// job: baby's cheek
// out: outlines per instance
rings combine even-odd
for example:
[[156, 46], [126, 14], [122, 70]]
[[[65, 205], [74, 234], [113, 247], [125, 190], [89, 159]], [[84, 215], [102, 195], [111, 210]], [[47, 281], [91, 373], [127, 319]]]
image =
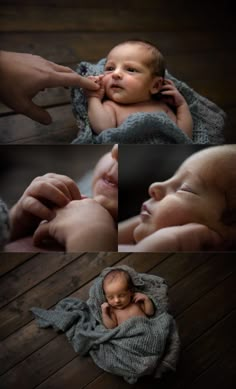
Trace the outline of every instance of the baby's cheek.
[[181, 225], [196, 221], [195, 218], [195, 211], [192, 205], [183, 202], [178, 200], [172, 200], [167, 202], [158, 208], [154, 214], [155, 222], [155, 226], [156, 230], [167, 227]]
[[153, 224], [149, 224], [141, 223], [135, 228], [133, 235], [134, 241], [137, 243], [154, 232], [155, 232], [155, 227]]

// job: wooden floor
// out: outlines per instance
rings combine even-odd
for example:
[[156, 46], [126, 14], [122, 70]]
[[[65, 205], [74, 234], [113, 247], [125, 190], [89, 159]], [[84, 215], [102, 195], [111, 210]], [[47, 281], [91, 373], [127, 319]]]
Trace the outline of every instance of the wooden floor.
[[[0, 33], [1, 49], [5, 50], [31, 53], [40, 55], [52, 61], [75, 68], [76, 64], [82, 60], [96, 62], [105, 56], [112, 46], [124, 40], [136, 37], [153, 41], [161, 50], [166, 57], [168, 70], [178, 78], [186, 82], [198, 92], [213, 101], [225, 110], [228, 116], [228, 121], [225, 131], [226, 143], [236, 143], [236, 133], [235, 129], [236, 117], [235, 93], [236, 87], [235, 58], [236, 60], [235, 24], [232, 0], [213, 2], [209, 0], [194, 2], [188, 2], [184, 0], [171, 0], [167, 2], [152, 0], [120, 0], [117, 4], [107, 0], [89, 0], [82, 2], [75, 0], [62, 0], [32, 1], [2, 0], [0, 6]], [[48, 109], [53, 118], [53, 123], [48, 126], [41, 125], [21, 115], [14, 113], [4, 105], [0, 104], [0, 144], [20, 143], [29, 144], [69, 143], [76, 137], [77, 129], [71, 109], [70, 92], [60, 87], [38, 94], [36, 101]]]
[[88, 388], [86, 389], [131, 388], [122, 378], [104, 372], [94, 364], [90, 357], [77, 356], [63, 334], [58, 334], [50, 329], [38, 330], [29, 310], [31, 306], [52, 307], [61, 299], [68, 296], [74, 296], [87, 300], [88, 291], [94, 279], [104, 267], [119, 264], [127, 264], [139, 271], [158, 275], [167, 279], [172, 312], [177, 321], [182, 344], [182, 352], [176, 374], [165, 376], [160, 382], [147, 377], [139, 380], [132, 388], [186, 388], [190, 389], [205, 388], [220, 388], [229, 389], [235, 387], [236, 373], [236, 362], [235, 358], [236, 344], [235, 330], [236, 326], [236, 294], [235, 290], [236, 276], [236, 261], [235, 254], [214, 253], [194, 254], [125, 254], [120, 253], [78, 254], [18, 254], [10, 255], [6, 253], [0, 255], [0, 286], [1, 290], [0, 305], [0, 389], [29, 389], [34, 388], [43, 389]]

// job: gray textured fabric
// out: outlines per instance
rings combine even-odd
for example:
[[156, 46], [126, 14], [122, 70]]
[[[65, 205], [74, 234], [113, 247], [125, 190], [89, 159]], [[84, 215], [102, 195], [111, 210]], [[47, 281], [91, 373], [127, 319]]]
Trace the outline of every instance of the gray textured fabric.
[[8, 214], [8, 210], [6, 205], [0, 198], [0, 248], [4, 247], [4, 244], [9, 240], [10, 234], [9, 219]]
[[[31, 309], [36, 318], [38, 325], [43, 328], [51, 326], [55, 329], [65, 332], [75, 351], [82, 355], [89, 353], [97, 365], [105, 371], [122, 376], [128, 383], [135, 383], [140, 376], [151, 374], [159, 378], [164, 371], [175, 370], [179, 352], [180, 342], [174, 319], [167, 311], [168, 307], [167, 286], [163, 278], [138, 272], [127, 266], [119, 266], [105, 269], [95, 281], [89, 292], [89, 298], [87, 302], [72, 298], [67, 298], [58, 303], [53, 311], [36, 308]], [[129, 319], [113, 329], [106, 329], [102, 323], [101, 305], [105, 300], [102, 287], [102, 281], [105, 275], [115, 267], [129, 272], [136, 290], [147, 294], [152, 300], [156, 308], [155, 314], [150, 318], [144, 317], [134, 317]]]
[[[87, 111], [87, 101], [82, 88], [72, 88], [72, 106], [73, 112], [77, 120], [79, 131], [78, 137], [72, 143], [100, 144], [104, 143], [111, 144], [117, 143], [124, 144], [134, 143], [153, 144], [219, 144], [224, 143], [223, 131], [226, 115], [218, 106], [196, 92], [185, 83], [177, 79], [166, 71], [166, 77], [172, 79], [178, 89], [185, 98], [189, 106], [193, 120], [193, 138], [191, 139], [186, 135], [172, 121], [165, 113], [147, 113], [141, 112], [132, 114], [119, 127], [105, 130], [98, 135], [95, 134], [90, 127]], [[105, 59], [103, 59], [96, 64], [92, 64], [87, 62], [81, 62], [76, 71], [83, 76], [102, 74], [104, 69]]]

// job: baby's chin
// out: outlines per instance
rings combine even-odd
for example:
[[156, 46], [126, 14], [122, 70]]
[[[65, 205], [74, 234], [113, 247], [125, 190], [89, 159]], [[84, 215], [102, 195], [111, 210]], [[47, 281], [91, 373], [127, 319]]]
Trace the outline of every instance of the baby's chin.
[[150, 231], [148, 230], [146, 224], [145, 226], [142, 222], [136, 227], [135, 228], [133, 232], [133, 236], [135, 243], [137, 243], [141, 241], [143, 239], [148, 236], [155, 231]]
[[116, 199], [111, 199], [105, 196], [105, 195], [98, 194], [94, 196], [94, 200], [95, 200], [102, 206], [110, 213], [114, 220], [117, 220], [118, 212], [118, 203]]

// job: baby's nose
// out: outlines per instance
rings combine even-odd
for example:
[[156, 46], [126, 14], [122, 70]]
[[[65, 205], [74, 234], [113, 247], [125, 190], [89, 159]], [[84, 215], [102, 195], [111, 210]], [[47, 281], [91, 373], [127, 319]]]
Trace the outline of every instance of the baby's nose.
[[113, 71], [112, 76], [114, 79], [118, 79], [122, 77], [122, 72], [120, 68], [117, 68]]
[[156, 183], [151, 184], [149, 188], [149, 193], [150, 197], [154, 198], [155, 200], [159, 201], [165, 197], [166, 193], [166, 188], [164, 184], [162, 183], [154, 182]]
[[111, 155], [114, 160], [118, 161], [118, 144], [115, 144], [112, 149], [111, 151]]

